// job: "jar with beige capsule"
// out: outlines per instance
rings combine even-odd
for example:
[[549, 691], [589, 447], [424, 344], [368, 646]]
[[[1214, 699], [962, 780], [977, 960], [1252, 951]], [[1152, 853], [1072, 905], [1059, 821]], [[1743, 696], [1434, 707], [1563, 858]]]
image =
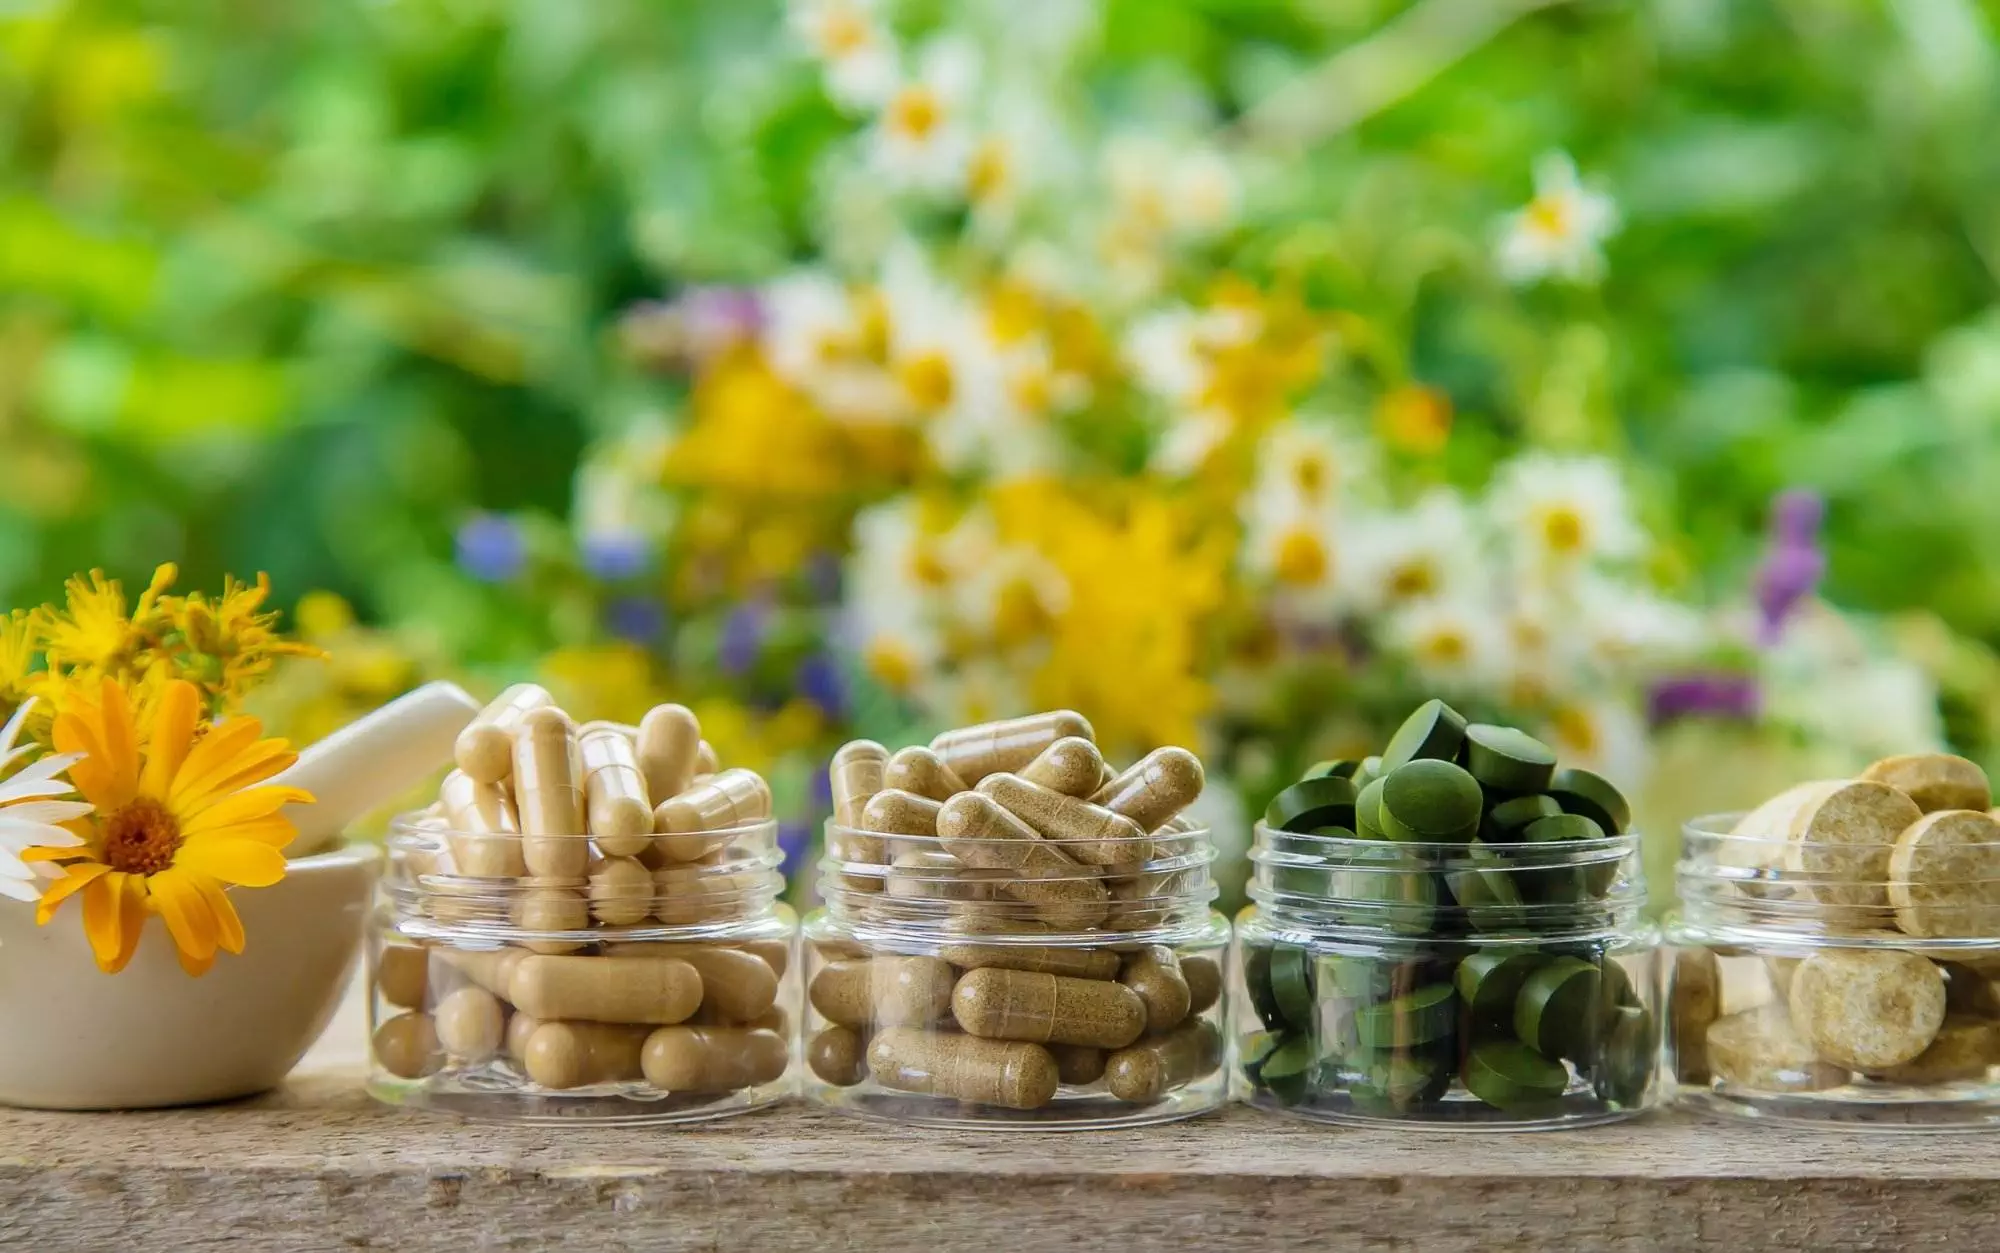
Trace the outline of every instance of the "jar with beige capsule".
[[1870, 1129], [1972, 1129], [2000, 1126], [2000, 832], [1986, 775], [1975, 763], [1945, 754], [1921, 754], [1878, 761], [1856, 778], [1804, 782], [1746, 813], [1700, 818], [1686, 827], [1678, 877], [1682, 909], [1668, 920], [1668, 939], [1675, 947], [1669, 982], [1668, 1064], [1683, 1102], [1713, 1112]]
[[784, 886], [768, 787], [751, 770], [719, 769], [690, 712], [678, 706], [657, 707], [638, 727], [575, 722], [547, 701], [511, 691], [471, 728], [435, 805], [395, 821], [371, 941], [371, 1093], [387, 1103], [471, 1117], [526, 1121], [672, 1122], [725, 1116], [774, 1103], [793, 1093], [799, 980], [791, 962], [797, 919], [778, 899]]
[[807, 1092], [835, 1109], [919, 1124], [1028, 1129], [1120, 1127], [1191, 1116], [1215, 1107], [1225, 1097], [1222, 977], [1229, 927], [1214, 910], [1208, 833], [1179, 816], [1202, 790], [1201, 762], [1185, 749], [1161, 747], [1122, 771], [1107, 765], [1084, 718], [1064, 711], [957, 730], [895, 752], [866, 740], [837, 752], [830, 770], [835, 809], [819, 880], [825, 906], [807, 921]]

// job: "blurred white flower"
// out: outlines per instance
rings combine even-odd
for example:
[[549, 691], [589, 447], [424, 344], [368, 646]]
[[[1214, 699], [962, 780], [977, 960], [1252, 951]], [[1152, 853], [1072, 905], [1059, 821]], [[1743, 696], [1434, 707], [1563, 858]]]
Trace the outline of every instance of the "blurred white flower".
[[855, 653], [872, 676], [895, 691], [909, 693], [921, 677], [935, 672], [945, 652], [937, 620], [938, 597], [949, 587], [950, 574], [939, 559], [936, 537], [923, 533], [916, 503], [907, 500], [869, 508], [855, 519], [855, 547], [848, 563], [847, 627]]
[[1643, 585], [1586, 574], [1573, 588], [1573, 627], [1589, 660], [1607, 672], [1685, 659], [1711, 642], [1711, 633], [1703, 616], [1692, 608], [1662, 596]]
[[1123, 355], [1141, 387], [1175, 406], [1199, 407], [1206, 398], [1212, 379], [1212, 357], [1216, 350], [1250, 339], [1258, 330], [1256, 315], [1242, 308], [1217, 308], [1198, 311], [1183, 305], [1173, 305], [1141, 316], [1133, 321], [1122, 343]]
[[1632, 516], [1630, 503], [1616, 463], [1604, 458], [1528, 453], [1501, 466], [1488, 495], [1487, 506], [1510, 550], [1523, 565], [1536, 570], [1563, 570], [1591, 560], [1627, 558], [1639, 554], [1647, 538]]
[[1523, 285], [1554, 276], [1581, 283], [1595, 283], [1605, 267], [1602, 245], [1619, 227], [1617, 206], [1610, 195], [1582, 186], [1574, 163], [1567, 154], [1556, 152], [1542, 156], [1534, 167], [1534, 196], [1527, 205], [1503, 219], [1496, 260], [1501, 275], [1510, 282]]
[[1376, 609], [1396, 607], [1438, 597], [1459, 597], [1480, 583], [1484, 538], [1471, 507], [1456, 492], [1440, 487], [1424, 494], [1411, 508], [1374, 511], [1356, 517], [1352, 547], [1357, 585], [1364, 604]]
[[[35, 902], [41, 894], [36, 882], [38, 874], [53, 877], [51, 864], [23, 862], [22, 853], [30, 847], [76, 847], [85, 841], [59, 825], [92, 812], [88, 802], [57, 799], [74, 793], [73, 785], [57, 776], [83, 757], [83, 753], [49, 754], [0, 782], [0, 895], [23, 902]], [[30, 746], [15, 744], [35, 702], [31, 699], [21, 705], [0, 732], [0, 774], [29, 752]]]
[[1292, 491], [1251, 491], [1241, 505], [1244, 523], [1243, 562], [1246, 572], [1261, 582], [1267, 582], [1289, 611], [1332, 611], [1342, 598], [1346, 558], [1340, 550], [1343, 528], [1339, 507], [1333, 498], [1310, 499]]
[[1797, 729], [1811, 741], [1844, 746], [1856, 763], [1887, 755], [1939, 749], [1945, 741], [1935, 684], [1919, 665], [1894, 655], [1860, 628], [1860, 624], [1821, 602], [1810, 601], [1795, 610], [1779, 643], [1763, 652], [1759, 676], [1766, 719]]
[[814, 269], [795, 270], [769, 283], [762, 291], [767, 317], [762, 334], [763, 349], [774, 370], [788, 381], [809, 388], [825, 369], [856, 347], [859, 313], [845, 285], [828, 273]]
[[1235, 223], [1241, 196], [1240, 181], [1233, 166], [1218, 150], [1190, 141], [1175, 141], [1159, 134], [1115, 136], [1104, 144], [1104, 174], [1110, 193], [1110, 210], [1113, 220], [1130, 230], [1163, 238], [1198, 239], [1210, 237]]
[[979, 126], [965, 168], [964, 196], [968, 207], [970, 232], [989, 239], [1005, 237], [1019, 223], [1029, 203], [1039, 189], [1060, 185], [1072, 175], [1073, 154], [1059, 121], [1044, 100], [1017, 84], [994, 92]]
[[1596, 772], [1623, 788], [1636, 788], [1645, 778], [1648, 736], [1644, 717], [1636, 706], [1612, 697], [1595, 695], [1559, 704], [1537, 732], [1565, 766], [1575, 766]]
[[1213, 408], [1195, 408], [1174, 411], [1170, 417], [1148, 461], [1152, 469], [1170, 478], [1184, 478], [1199, 471], [1214, 451], [1225, 441], [1235, 428], [1235, 423], [1225, 411]]
[[875, 0], [790, 0], [787, 23], [812, 56], [822, 64], [827, 94], [838, 103], [850, 108], [874, 108], [886, 102], [897, 84], [897, 48], [892, 35], [881, 21]]
[[918, 57], [916, 71], [902, 78], [884, 103], [869, 137], [870, 160], [881, 174], [898, 185], [933, 192], [951, 191], [961, 187], [975, 143], [970, 114], [979, 71], [978, 54], [970, 43], [943, 36], [926, 45]]
[[1367, 475], [1371, 470], [1370, 446], [1362, 441], [1347, 439], [1329, 419], [1294, 417], [1273, 426], [1260, 440], [1255, 491], [1261, 494], [1288, 492], [1313, 505], [1328, 502], [1342, 495], [1344, 490]]
[[1497, 615], [1493, 605], [1472, 597], [1436, 598], [1412, 605], [1387, 617], [1383, 637], [1394, 651], [1409, 658], [1424, 683], [1448, 691], [1490, 691], [1501, 674], [1505, 659], [1506, 642], [1497, 626]]

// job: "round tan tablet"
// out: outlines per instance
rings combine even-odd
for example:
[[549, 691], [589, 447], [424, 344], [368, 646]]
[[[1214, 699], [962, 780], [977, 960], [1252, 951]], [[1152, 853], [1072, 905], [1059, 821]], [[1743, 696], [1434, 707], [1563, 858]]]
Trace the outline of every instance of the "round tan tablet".
[[1890, 850], [1897, 836], [1922, 816], [1909, 796], [1883, 783], [1850, 780], [1819, 795], [1795, 813], [1786, 850], [1786, 870], [1808, 876], [1807, 889], [1823, 905], [1857, 907], [1850, 918], [1826, 921], [1852, 926], [1888, 924], [1886, 884]]
[[1767, 977], [1777, 999], [1782, 1002], [1788, 998], [1791, 979], [1797, 967], [1802, 959], [1782, 956], [1766, 956], [1763, 960]]
[[1885, 1082], [1922, 1086], [1984, 1078], [1991, 1066], [2000, 1061], [2000, 1022], [1977, 1016], [1952, 1014], [1947, 1016], [1933, 1043], [1917, 1057], [1900, 1065], [1871, 1073], [1872, 1077]]
[[1707, 1051], [1716, 1079], [1755, 1090], [1778, 1092], [1812, 1092], [1838, 1087], [1849, 1080], [1848, 1072], [1817, 1057], [1811, 1047], [1794, 1032], [1782, 1009], [1774, 1006], [1723, 1017], [1712, 1024], [1707, 1031]]
[[1793, 973], [1788, 997], [1792, 1026], [1823, 1060], [1851, 1069], [1876, 1071], [1902, 1064], [1920, 1055], [1933, 1042], [1944, 1020], [1946, 1002], [1944, 978], [1938, 968], [1925, 958], [1901, 949], [1828, 949], [1806, 958]]
[[1677, 952], [1672, 973], [1672, 1029], [1678, 1079], [1684, 1083], [1707, 1083], [1711, 1073], [1707, 1049], [1707, 1031], [1720, 1015], [1720, 974], [1716, 956], [1706, 949], [1684, 949]]
[[1912, 936], [1988, 935], [1991, 921], [2000, 906], [2000, 821], [1980, 810], [1940, 810], [1925, 815], [1898, 835], [1889, 858], [1888, 896], [1898, 928]]
[[1964, 758], [1946, 754], [1917, 754], [1886, 758], [1876, 762], [1861, 773], [1859, 779], [1883, 783], [1905, 793], [1925, 813], [1954, 809], [1987, 810], [1993, 803], [1988, 780], [1980, 766]]
[[[1723, 867], [1756, 870], [1775, 870], [1783, 864], [1793, 819], [1805, 806], [1842, 785], [1847, 780], [1820, 780], [1795, 785], [1744, 814], [1729, 830], [1731, 839], [1721, 843], [1716, 854], [1716, 862]], [[1748, 895], [1771, 896], [1781, 885], [1759, 882], [1737, 884]]]

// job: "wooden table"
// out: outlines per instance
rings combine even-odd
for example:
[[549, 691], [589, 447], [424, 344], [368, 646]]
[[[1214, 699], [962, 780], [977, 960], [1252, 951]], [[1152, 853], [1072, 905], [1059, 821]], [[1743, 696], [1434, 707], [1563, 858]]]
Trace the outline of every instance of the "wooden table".
[[462, 1124], [377, 1108], [359, 1091], [360, 1028], [344, 1021], [281, 1091], [243, 1103], [197, 1110], [108, 1115], [0, 1112], [0, 1250], [49, 1250], [380, 1249], [414, 1253], [569, 1246], [593, 1250], [792, 1249], [985, 1253], [1013, 1250], [1077, 1253], [1148, 1248], [1278, 1250], [1730, 1249], [2000, 1249], [2000, 1137], [1839, 1134], [1713, 1123], [1674, 1113], [1620, 1126], [1541, 1136], [1336, 1131], [1235, 1109], [1191, 1123], [1120, 1133], [979, 1135], [901, 1129], [793, 1108], [680, 1130], [595, 1130]]

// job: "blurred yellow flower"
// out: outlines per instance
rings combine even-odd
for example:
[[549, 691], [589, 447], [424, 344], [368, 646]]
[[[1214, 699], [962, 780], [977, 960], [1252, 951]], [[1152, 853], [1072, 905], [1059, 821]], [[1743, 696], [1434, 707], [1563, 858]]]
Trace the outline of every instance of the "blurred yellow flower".
[[650, 657], [636, 644], [610, 643], [596, 646], [560, 648], [546, 655], [540, 663], [541, 679], [555, 696], [560, 706], [573, 712], [581, 719], [601, 719], [635, 724], [661, 697]]
[[29, 678], [38, 646], [38, 630], [35, 617], [25, 610], [14, 610], [0, 617], [0, 713], [8, 713], [29, 696]]
[[1378, 401], [1375, 413], [1376, 428], [1384, 442], [1393, 448], [1419, 455], [1436, 455], [1445, 447], [1452, 428], [1453, 412], [1449, 397], [1436, 389], [1414, 383], [1389, 390]]
[[103, 671], [129, 664], [159, 627], [159, 596], [177, 578], [177, 567], [168, 562], [158, 567], [132, 614], [128, 618], [123, 585], [97, 568], [66, 581], [66, 607], [60, 611], [51, 606], [40, 611], [42, 644], [50, 667], [80, 667]]
[[[271, 591], [268, 575], [260, 573], [254, 586], [225, 577], [222, 594], [212, 602], [199, 591], [182, 597], [167, 597], [160, 603], [173, 632], [166, 643], [177, 677], [192, 679], [206, 689], [211, 713], [231, 706], [267, 675], [276, 659], [287, 656], [315, 657], [322, 654], [314, 645], [283, 639], [276, 630], [277, 612], [262, 609]], [[153, 588], [162, 586], [158, 574]]]

